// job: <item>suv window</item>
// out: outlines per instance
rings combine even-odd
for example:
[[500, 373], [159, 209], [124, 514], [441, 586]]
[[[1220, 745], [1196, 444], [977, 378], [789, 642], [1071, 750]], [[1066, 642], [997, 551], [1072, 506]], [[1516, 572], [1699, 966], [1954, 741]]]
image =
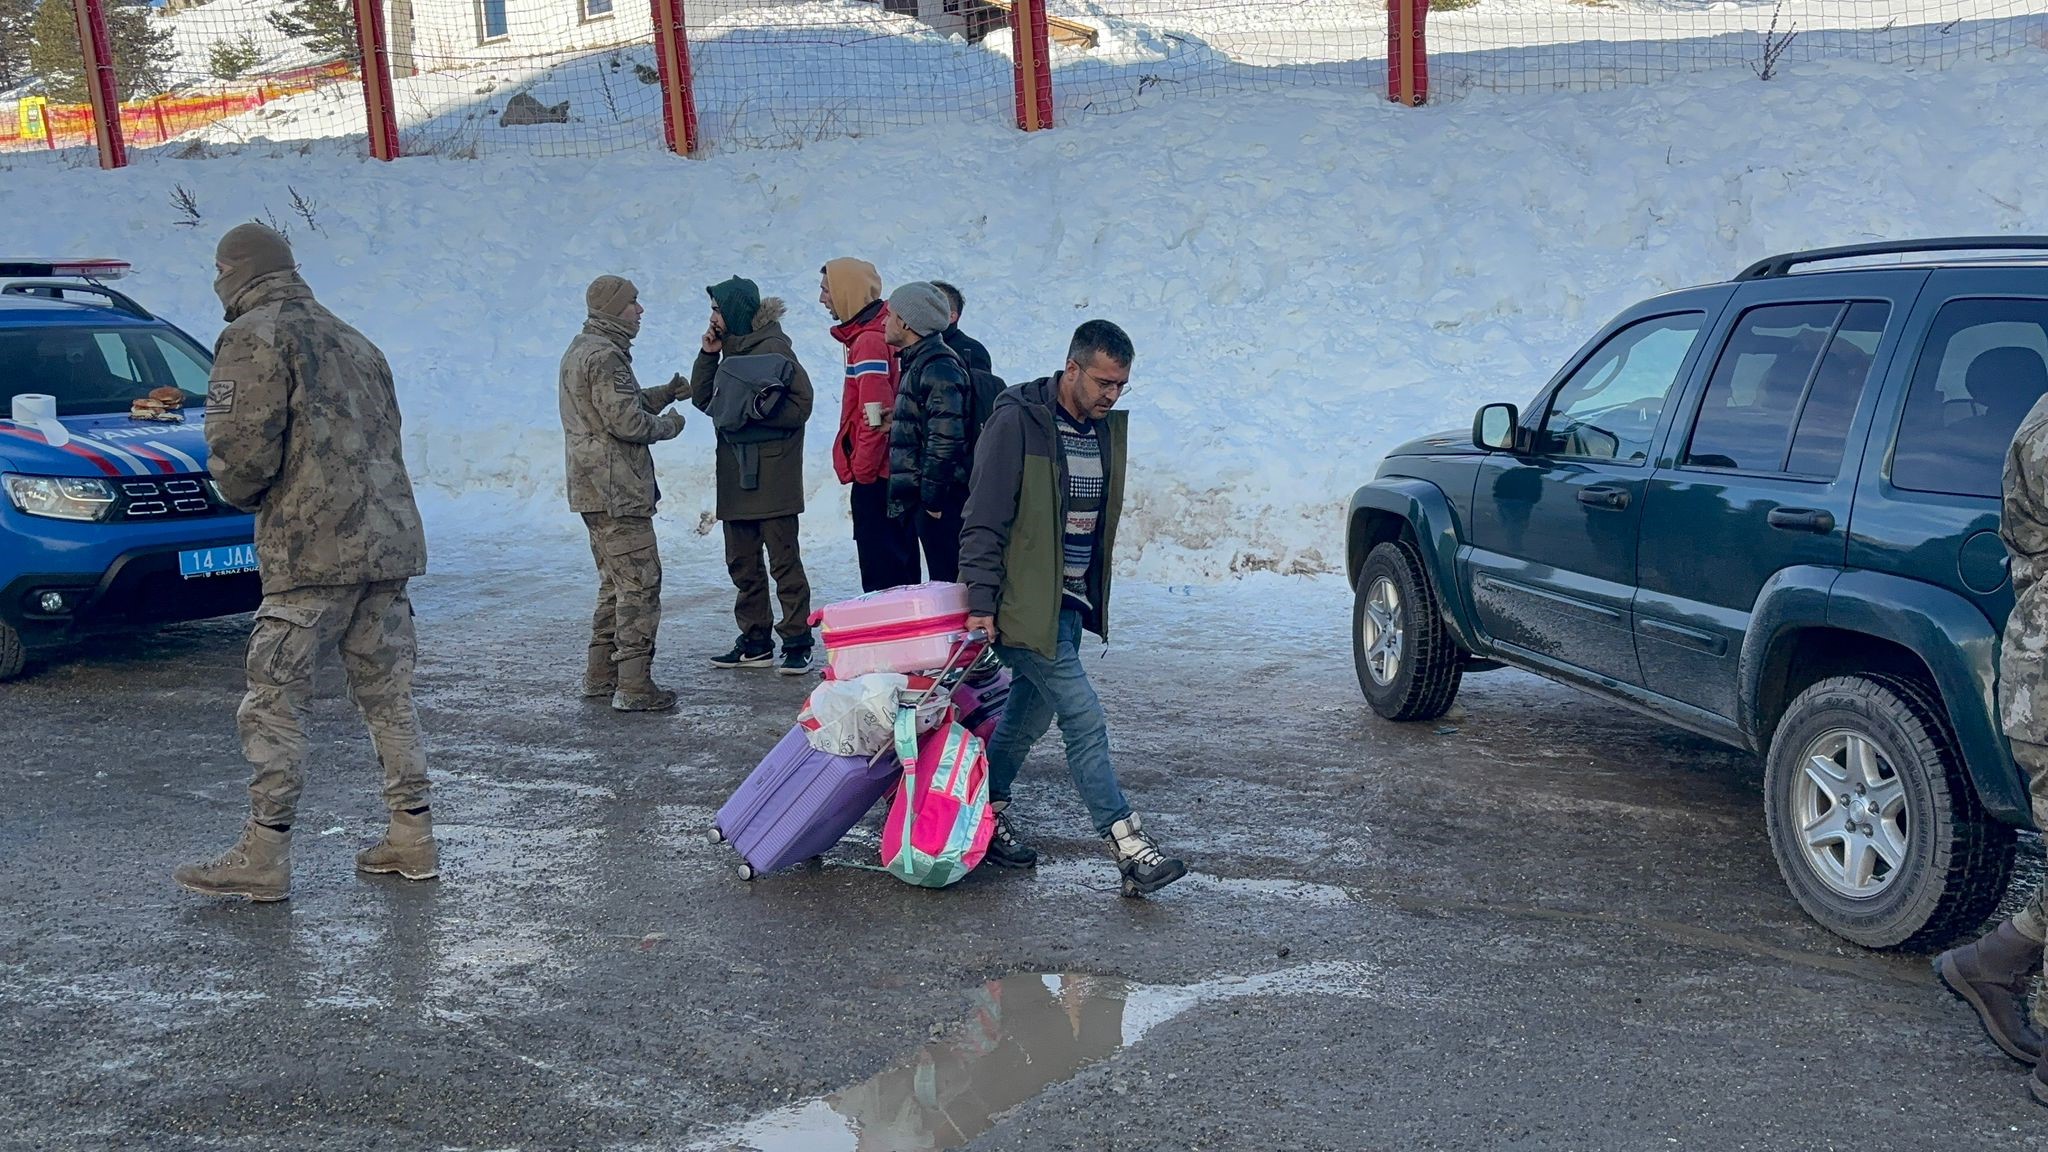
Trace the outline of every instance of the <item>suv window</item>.
[[134, 326], [98, 329], [87, 326], [69, 325], [44, 328], [0, 328], [0, 379], [11, 393], [40, 391], [56, 397], [58, 414], [69, 416], [126, 412], [132, 401], [159, 387], [178, 387], [187, 394], [187, 405], [204, 398], [210, 368], [202, 351], [174, 331]]
[[1682, 462], [1689, 467], [1833, 478], [1838, 474], [1849, 428], [1869, 377], [1890, 310], [1888, 304], [1827, 302], [1760, 306], [1743, 314], [1716, 363]]
[[1703, 327], [1704, 313], [1690, 312], [1642, 320], [1612, 335], [1556, 392], [1537, 438], [1537, 454], [1555, 457], [1633, 462], [1646, 461], [1662, 410], [1688, 354]]
[[2048, 388], [2048, 300], [2001, 299], [1962, 299], [1946, 303], [1938, 313], [1916, 366], [1894, 453], [1891, 480], [1895, 487], [1915, 491], [1995, 497], [2001, 494], [2003, 463], [2015, 431], [2034, 403]]

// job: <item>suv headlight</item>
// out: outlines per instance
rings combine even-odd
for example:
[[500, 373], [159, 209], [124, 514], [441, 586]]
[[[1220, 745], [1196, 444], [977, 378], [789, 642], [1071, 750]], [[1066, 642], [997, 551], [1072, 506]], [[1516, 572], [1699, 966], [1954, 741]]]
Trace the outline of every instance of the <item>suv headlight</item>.
[[96, 521], [105, 517], [117, 497], [112, 485], [105, 481], [91, 478], [46, 477], [5, 474], [0, 480], [11, 503], [24, 514], [76, 521]]

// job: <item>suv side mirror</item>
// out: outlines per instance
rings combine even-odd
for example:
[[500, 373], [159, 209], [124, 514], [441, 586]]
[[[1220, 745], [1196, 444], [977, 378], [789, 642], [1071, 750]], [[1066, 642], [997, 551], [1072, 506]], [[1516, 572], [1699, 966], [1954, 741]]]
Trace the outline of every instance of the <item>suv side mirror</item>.
[[1472, 439], [1475, 446], [1490, 451], [1514, 451], [1517, 447], [1519, 412], [1514, 404], [1497, 403], [1484, 406], [1478, 411], [1473, 423]]

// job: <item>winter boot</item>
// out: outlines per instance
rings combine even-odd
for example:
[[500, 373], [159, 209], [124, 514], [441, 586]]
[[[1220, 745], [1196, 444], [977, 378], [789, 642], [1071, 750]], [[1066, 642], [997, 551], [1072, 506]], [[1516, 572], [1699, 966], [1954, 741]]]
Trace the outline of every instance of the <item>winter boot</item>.
[[183, 865], [173, 872], [175, 882], [190, 890], [210, 895], [240, 897], [257, 902], [281, 901], [288, 898], [290, 885], [290, 833], [267, 827], [252, 820], [246, 822], [241, 837], [224, 854], [209, 863]]
[[588, 649], [587, 664], [582, 693], [585, 698], [602, 698], [611, 696], [618, 684], [613, 661], [612, 647], [593, 644]]
[[2036, 1062], [2033, 1073], [2029, 1081], [2029, 1088], [2034, 1099], [2043, 1106], [2048, 1106], [2048, 1053]]
[[1125, 819], [1117, 822], [1103, 838], [1110, 843], [1122, 878], [1121, 890], [1124, 896], [1140, 896], [1153, 893], [1187, 874], [1184, 861], [1164, 855], [1150, 836], [1143, 831], [1139, 816], [1134, 812]]
[[374, 874], [397, 874], [409, 880], [425, 880], [438, 876], [438, 853], [430, 812], [423, 810], [416, 814], [400, 811], [391, 811], [387, 831], [381, 842], [357, 854], [356, 864], [359, 871]]
[[1014, 834], [1014, 828], [1007, 815], [1008, 801], [997, 801], [990, 804], [995, 816], [995, 827], [984, 857], [985, 861], [1004, 868], [1035, 868], [1038, 855], [1036, 850], [1025, 844]]
[[657, 686], [651, 679], [651, 655], [621, 661], [617, 664], [618, 686], [611, 699], [611, 708], [621, 712], [668, 711], [676, 704], [676, 693]]
[[1990, 1039], [2009, 1056], [2026, 1063], [2036, 1063], [2042, 1057], [2045, 1036], [2031, 1023], [2028, 995], [2034, 976], [2042, 971], [2044, 946], [2026, 938], [2010, 920], [1974, 943], [1944, 952], [1933, 961], [1936, 974], [1950, 991], [1975, 1009]]

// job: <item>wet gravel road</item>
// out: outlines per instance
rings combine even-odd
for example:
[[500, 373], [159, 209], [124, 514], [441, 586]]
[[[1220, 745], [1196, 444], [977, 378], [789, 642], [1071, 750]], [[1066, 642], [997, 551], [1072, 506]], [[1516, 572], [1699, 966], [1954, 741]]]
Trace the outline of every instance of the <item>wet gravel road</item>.
[[[1350, 677], [1347, 596], [1333, 581], [1127, 591], [1115, 647], [1087, 657], [1110, 711], [1126, 789], [1151, 826], [1195, 871], [1154, 900], [1123, 900], [1051, 746], [1034, 759], [1019, 790], [1021, 825], [1047, 858], [1037, 873], [978, 874], [946, 892], [917, 891], [873, 870], [873, 820], [822, 867], [743, 884], [704, 832], [715, 807], [786, 728], [807, 687], [762, 673], [716, 673], [692, 658], [729, 642], [728, 598], [708, 538], [673, 540], [662, 673], [685, 697], [674, 715], [621, 717], [572, 696], [589, 597], [574, 540], [553, 536], [517, 546], [445, 548], [416, 591], [423, 641], [420, 699], [433, 765], [445, 877], [427, 885], [357, 877], [350, 860], [381, 824], [369, 743], [329, 668], [313, 713], [314, 769], [297, 830], [294, 899], [283, 905], [216, 904], [173, 888], [169, 869], [225, 845], [245, 811], [244, 772], [232, 737], [246, 620], [182, 626], [139, 641], [100, 643], [0, 691], [0, 1141], [5, 1149], [647, 1149], [876, 1150], [1825, 1149], [2048, 1148], [2048, 1115], [1916, 957], [1869, 954], [1807, 923], [1780, 884], [1764, 837], [1754, 761], [1524, 675], [1474, 676], [1451, 722], [1396, 728], [1370, 718]], [[817, 572], [822, 592], [846, 590], [846, 571]]]

